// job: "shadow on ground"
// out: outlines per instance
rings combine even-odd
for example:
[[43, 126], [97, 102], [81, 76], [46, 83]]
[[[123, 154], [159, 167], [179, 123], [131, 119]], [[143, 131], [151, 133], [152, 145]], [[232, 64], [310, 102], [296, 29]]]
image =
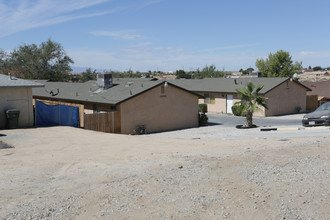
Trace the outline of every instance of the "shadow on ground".
[[7, 144], [7, 143], [0, 141], [0, 149], [2, 149], [15, 148], [12, 146]]

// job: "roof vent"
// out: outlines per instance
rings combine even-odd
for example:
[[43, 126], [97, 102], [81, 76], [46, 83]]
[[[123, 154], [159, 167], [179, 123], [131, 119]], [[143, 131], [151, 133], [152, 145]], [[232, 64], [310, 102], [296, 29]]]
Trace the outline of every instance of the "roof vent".
[[129, 87], [133, 85], [135, 83], [131, 82], [127, 82], [125, 86], [125, 87]]
[[113, 87], [113, 85], [112, 74], [97, 74], [97, 83], [99, 88], [102, 89], [107, 89]]
[[11, 73], [8, 73], [9, 78], [7, 79], [10, 80], [18, 80], [15, 78], [13, 78]]

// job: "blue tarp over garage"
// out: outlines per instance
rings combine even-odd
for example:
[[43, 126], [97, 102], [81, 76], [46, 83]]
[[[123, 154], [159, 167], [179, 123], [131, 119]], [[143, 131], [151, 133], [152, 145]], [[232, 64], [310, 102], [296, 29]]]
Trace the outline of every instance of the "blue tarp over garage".
[[80, 108], [71, 106], [63, 105], [48, 105], [40, 101], [36, 101], [36, 126], [38, 127], [59, 126], [69, 126], [78, 127], [79, 125], [79, 109]]

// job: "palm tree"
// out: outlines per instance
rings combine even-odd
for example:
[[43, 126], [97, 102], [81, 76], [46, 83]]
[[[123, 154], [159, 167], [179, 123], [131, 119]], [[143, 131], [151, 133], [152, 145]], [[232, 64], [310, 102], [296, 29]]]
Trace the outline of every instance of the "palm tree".
[[259, 93], [262, 89], [264, 85], [260, 85], [256, 86], [251, 82], [248, 82], [245, 88], [237, 89], [236, 90], [238, 93], [239, 98], [242, 100], [234, 104], [240, 109], [241, 115], [245, 115], [246, 117], [246, 121], [243, 127], [253, 127], [253, 113], [260, 110], [259, 106], [263, 106], [264, 108], [268, 109], [266, 102], [266, 98], [262, 96], [259, 95]]

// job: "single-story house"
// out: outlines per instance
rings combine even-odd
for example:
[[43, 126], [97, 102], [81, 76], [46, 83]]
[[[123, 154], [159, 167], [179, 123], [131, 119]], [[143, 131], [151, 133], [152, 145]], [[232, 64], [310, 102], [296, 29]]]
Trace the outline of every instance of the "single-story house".
[[223, 113], [232, 114], [232, 105], [239, 100], [236, 89], [245, 87], [248, 82], [252, 82], [256, 85], [262, 85], [264, 86], [260, 93], [260, 94], [267, 98], [268, 110], [261, 107], [262, 111], [256, 112], [255, 115], [260, 116], [271, 116], [289, 114], [306, 111], [306, 92], [311, 90], [309, 88], [296, 81], [292, 80], [289, 78], [234, 78], [236, 79], [228, 78], [205, 78], [207, 79], [180, 80], [170, 81], [174, 84], [201, 95], [205, 97], [199, 99], [199, 103], [207, 103], [209, 113], [216, 113], [220, 114]]
[[307, 94], [308, 96], [317, 95], [319, 104], [320, 105], [326, 102], [330, 102], [330, 80], [325, 80], [327, 81], [311, 82], [307, 81], [305, 82], [301, 82], [303, 85], [311, 89], [311, 90], [307, 92]]
[[140, 125], [144, 125], [148, 133], [187, 128], [198, 126], [198, 99], [202, 96], [167, 81], [161, 80], [154, 81], [154, 79], [147, 78], [143, 79], [113, 79], [106, 74], [99, 77], [97, 81], [89, 81], [85, 83], [42, 82], [46, 88], [37, 88], [33, 89], [33, 97], [37, 99], [66, 102], [84, 105], [85, 114], [104, 112], [120, 112], [120, 133], [127, 134], [133, 134], [136, 127]]
[[18, 127], [32, 127], [34, 123], [34, 118], [32, 100], [32, 88], [40, 88], [44, 86], [44, 85], [33, 81], [25, 80], [17, 78], [7, 75], [0, 74], [0, 129], [4, 129], [6, 124], [6, 116], [5, 111], [9, 109], [16, 109], [20, 111], [18, 123]]

